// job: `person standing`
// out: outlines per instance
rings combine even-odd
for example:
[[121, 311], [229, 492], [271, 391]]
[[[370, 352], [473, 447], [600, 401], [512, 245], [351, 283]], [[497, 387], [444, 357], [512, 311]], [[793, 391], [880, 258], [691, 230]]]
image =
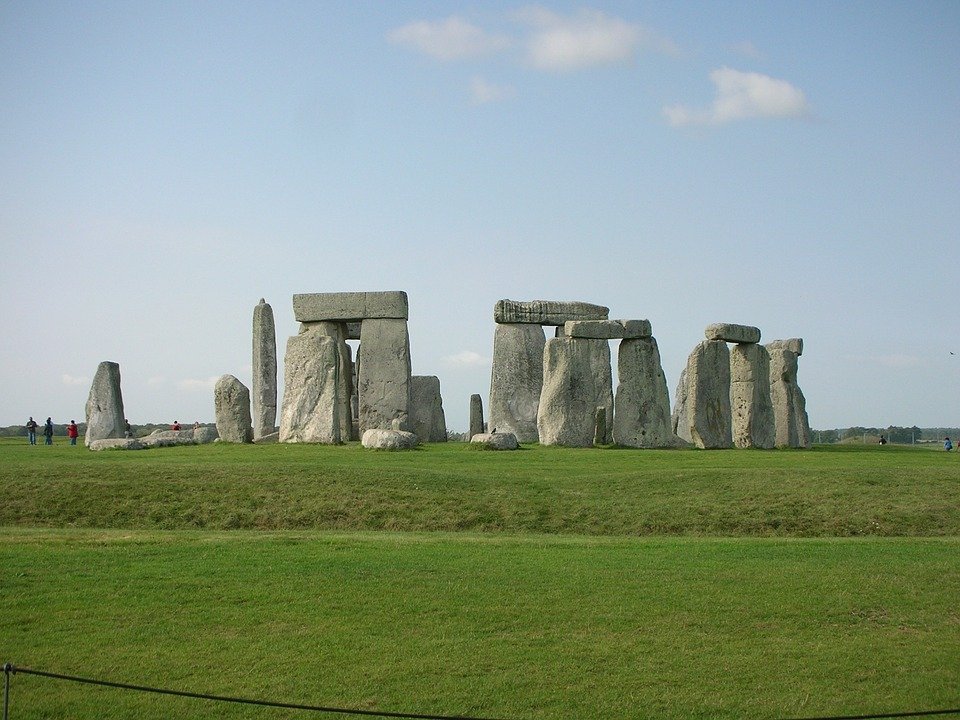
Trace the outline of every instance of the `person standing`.
[[31, 416], [28, 420], [26, 427], [28, 432], [28, 436], [29, 444], [36, 445], [36, 431], [38, 424]]
[[52, 420], [49, 416], [45, 423], [44, 427], [45, 445], [52, 445], [52, 439], [54, 431]]
[[69, 425], [67, 427], [67, 435], [70, 440], [70, 445], [76, 445], [78, 436], [78, 427], [74, 420], [71, 420]]

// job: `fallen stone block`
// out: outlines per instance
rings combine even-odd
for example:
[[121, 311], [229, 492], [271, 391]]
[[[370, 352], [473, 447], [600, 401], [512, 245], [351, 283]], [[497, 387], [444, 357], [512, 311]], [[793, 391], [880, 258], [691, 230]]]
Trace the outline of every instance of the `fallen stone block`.
[[414, 449], [419, 443], [419, 438], [413, 433], [400, 430], [368, 429], [363, 434], [361, 443], [364, 448], [393, 451]]
[[90, 450], [94, 451], [111, 450], [139, 450], [147, 448], [139, 439], [131, 438], [106, 438], [91, 441], [88, 446]]
[[492, 450], [516, 450], [520, 447], [516, 437], [513, 433], [479, 433], [472, 436], [470, 440], [471, 445], [481, 445]]

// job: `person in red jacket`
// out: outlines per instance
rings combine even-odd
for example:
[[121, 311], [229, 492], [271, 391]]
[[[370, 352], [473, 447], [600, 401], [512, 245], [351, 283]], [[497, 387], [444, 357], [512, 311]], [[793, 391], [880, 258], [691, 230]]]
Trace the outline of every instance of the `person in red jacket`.
[[70, 440], [70, 445], [76, 445], [78, 436], [78, 427], [74, 420], [71, 420], [70, 424], [67, 427], [67, 435]]

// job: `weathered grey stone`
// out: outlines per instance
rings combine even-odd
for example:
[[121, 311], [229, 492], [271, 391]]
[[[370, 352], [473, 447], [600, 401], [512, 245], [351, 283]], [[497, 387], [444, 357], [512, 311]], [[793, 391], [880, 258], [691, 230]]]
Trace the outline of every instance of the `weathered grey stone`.
[[277, 355], [275, 325], [272, 307], [262, 298], [254, 310], [253, 323], [252, 374], [252, 411], [253, 435], [255, 439], [275, 431], [276, 425], [278, 392], [277, 371]]
[[447, 434], [439, 378], [435, 376], [411, 376], [411, 416], [413, 432], [424, 442], [447, 442]]
[[407, 321], [398, 319], [366, 319], [362, 321], [360, 347], [358, 358], [359, 427], [362, 434], [369, 429], [389, 429], [393, 419], [400, 419], [402, 429], [408, 428], [409, 418], [411, 363]]
[[265, 435], [259, 438], [255, 439], [255, 444], [275, 444], [279, 442], [279, 432], [275, 432], [268, 435]]
[[388, 291], [384, 292], [355, 292], [294, 294], [293, 299], [294, 318], [299, 322], [334, 321], [360, 321], [368, 319], [408, 319], [408, 301], [406, 293], [402, 291]]
[[287, 342], [284, 364], [285, 372], [285, 385], [280, 422], [280, 443], [310, 443], [337, 444], [341, 442], [338, 408], [339, 369], [340, 357], [337, 342], [332, 338], [317, 331], [308, 331], [289, 338]]
[[649, 320], [578, 320], [565, 322], [561, 336], [600, 339], [631, 339], [649, 337], [653, 334]]
[[[561, 445], [577, 447], [588, 447], [594, 445], [595, 411], [598, 406], [606, 407], [608, 414], [606, 428], [612, 427], [613, 394], [609, 344], [604, 340], [562, 337], [549, 339], [545, 344], [543, 365], [544, 378], [537, 419], [540, 443], [544, 445]], [[610, 442], [604, 437], [604, 445]]]
[[797, 383], [798, 354], [788, 349], [788, 341], [774, 341], [766, 346], [770, 359], [770, 389], [776, 431], [775, 442], [776, 447], [808, 448], [810, 444], [810, 432], [804, 397]]
[[607, 415], [607, 409], [603, 407], [597, 407], [594, 416], [594, 445], [601, 445], [606, 444], [606, 439], [608, 435], [606, 423]]
[[537, 423], [537, 413], [543, 381], [543, 367], [545, 336], [543, 330], [539, 325], [523, 324], [497, 324], [495, 330], [489, 401], [489, 426], [503, 432], [513, 433], [520, 442], [536, 442], [538, 438]]
[[152, 432], [149, 436], [140, 439], [143, 448], [174, 447], [172, 446], [192, 445], [196, 444], [193, 430], [171, 431]]
[[123, 438], [125, 427], [124, 409], [121, 391], [121, 380], [119, 363], [104, 361], [99, 364], [92, 383], [85, 410], [87, 426], [84, 443], [89, 447], [93, 441], [112, 438]]
[[234, 443], [249, 443], [253, 441], [253, 433], [250, 409], [250, 393], [246, 386], [233, 375], [225, 374], [218, 379], [214, 390], [215, 412], [217, 431], [222, 442]]
[[89, 449], [93, 451], [112, 450], [140, 450], [146, 447], [140, 440], [133, 438], [107, 438], [91, 441], [88, 445]]
[[750, 448], [769, 449], [775, 446], [775, 420], [770, 391], [770, 356], [763, 346], [756, 344], [736, 344], [730, 350], [730, 366], [731, 386], [730, 393], [732, 437], [734, 445], [739, 448]]
[[216, 427], [202, 426], [192, 430], [193, 435], [193, 439], [196, 444], [209, 444], [219, 439], [219, 435]]
[[494, 319], [496, 323], [516, 323], [561, 326], [570, 320], [606, 320], [609, 315], [609, 308], [584, 302], [574, 301], [516, 301], [505, 299], [497, 302], [494, 311]]
[[613, 432], [614, 443], [621, 446], [643, 448], [666, 448], [677, 447], [680, 443], [672, 424], [668, 391], [656, 340], [650, 337], [622, 340], [618, 352], [618, 385], [616, 393]]
[[516, 450], [520, 447], [515, 435], [511, 433], [498, 433], [479, 433], [472, 436], [470, 440], [470, 444], [476, 444], [483, 445], [492, 450]]
[[777, 349], [784, 349], [794, 353], [798, 356], [802, 356], [803, 352], [803, 338], [789, 338], [791, 339], [779, 340], [775, 340], [767, 344], [766, 346], [768, 350]]
[[685, 407], [686, 428], [678, 428], [677, 434], [702, 449], [719, 449], [732, 447], [730, 396], [730, 366], [729, 351], [725, 342], [721, 340], [704, 340], [690, 353], [686, 368], [686, 384]]
[[688, 443], [692, 443], [692, 438], [690, 435], [690, 429], [688, 409], [688, 399], [687, 392], [688, 388], [686, 367], [684, 367], [680, 374], [675, 393], [675, 399], [671, 419], [672, 432], [683, 442]]
[[347, 441], [353, 439], [353, 431], [351, 399], [352, 395], [352, 350], [346, 342], [347, 336], [347, 324], [342, 322], [324, 321], [301, 324], [301, 332], [312, 331], [329, 337], [335, 341], [338, 353], [338, 362], [337, 375], [338, 379], [337, 400], [337, 416], [341, 441]]
[[469, 433], [470, 438], [478, 434], [483, 433], [484, 427], [483, 409], [482, 404], [482, 397], [478, 394], [472, 394], [470, 398]]
[[708, 340], [722, 340], [726, 342], [737, 343], [758, 343], [761, 335], [759, 328], [750, 326], [726, 323], [715, 323], [707, 326], [705, 330], [705, 335]]
[[408, 431], [380, 429], [368, 429], [363, 433], [361, 442], [363, 447], [371, 449], [386, 450], [406, 450], [415, 448], [419, 443], [417, 435]]

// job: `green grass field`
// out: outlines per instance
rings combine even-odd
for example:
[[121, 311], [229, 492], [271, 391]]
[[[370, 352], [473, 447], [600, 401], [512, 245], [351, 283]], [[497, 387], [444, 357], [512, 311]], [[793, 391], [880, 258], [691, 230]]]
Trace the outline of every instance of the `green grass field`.
[[[430, 446], [409, 454], [374, 453], [353, 446], [206, 446], [104, 454], [62, 444], [50, 448], [0, 441], [0, 661], [39, 669], [210, 693], [364, 709], [511, 718], [743, 718], [808, 717], [960, 707], [960, 457], [914, 448], [817, 448], [807, 452], [567, 450], [535, 447], [516, 453], [475, 452], [460, 444]], [[308, 718], [303, 712], [246, 708], [102, 689], [17, 674], [12, 679], [11, 717]]]

